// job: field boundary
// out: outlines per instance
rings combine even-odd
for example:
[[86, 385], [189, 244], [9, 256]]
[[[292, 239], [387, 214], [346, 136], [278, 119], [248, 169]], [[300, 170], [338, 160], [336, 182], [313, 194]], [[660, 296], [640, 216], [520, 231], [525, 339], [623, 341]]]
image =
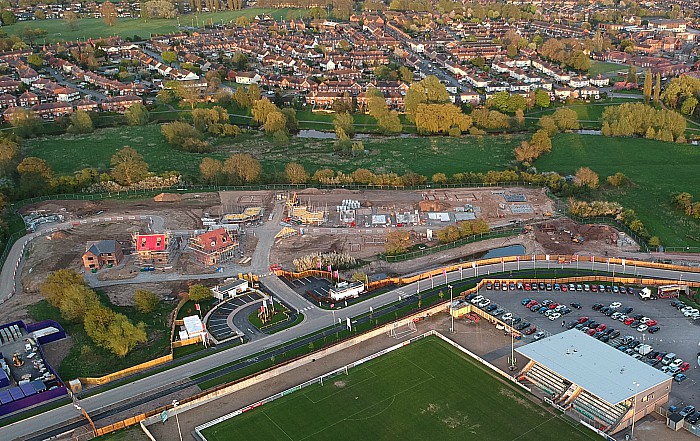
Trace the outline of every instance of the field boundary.
[[315, 384], [319, 384], [323, 385], [323, 381], [337, 376], [343, 374], [348, 374], [348, 370], [359, 366], [367, 362], [423, 339], [427, 337], [433, 336], [437, 337], [446, 343], [475, 360], [529, 393], [531, 393], [531, 389], [521, 383], [517, 382], [516, 378], [508, 374], [492, 364], [433, 329], [429, 331], [405, 341], [394, 345], [341, 367], [333, 370], [256, 402], [248, 405], [222, 416], [209, 421], [203, 424], [196, 426], [192, 434], [201, 441], [208, 441], [202, 432], [207, 429], [244, 413]]

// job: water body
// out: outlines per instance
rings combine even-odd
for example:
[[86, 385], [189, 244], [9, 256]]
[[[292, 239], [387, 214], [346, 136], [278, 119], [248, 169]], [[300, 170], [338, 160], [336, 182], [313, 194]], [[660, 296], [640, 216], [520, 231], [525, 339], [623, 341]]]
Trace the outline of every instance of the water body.
[[447, 262], [447, 264], [453, 264], [491, 258], [504, 257], [520, 255], [525, 255], [525, 247], [519, 244], [515, 244], [502, 247], [490, 249], [490, 250], [472, 254]]

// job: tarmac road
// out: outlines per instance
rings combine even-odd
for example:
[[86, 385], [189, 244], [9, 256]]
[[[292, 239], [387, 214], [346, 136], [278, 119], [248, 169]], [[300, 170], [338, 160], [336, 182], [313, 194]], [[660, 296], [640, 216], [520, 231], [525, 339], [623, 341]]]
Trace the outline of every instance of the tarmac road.
[[[105, 408], [120, 403], [127, 403], [134, 397], [138, 397], [180, 381], [187, 381], [190, 376], [218, 367], [232, 360], [243, 360], [261, 351], [308, 334], [333, 324], [332, 312], [316, 308], [305, 311], [305, 320], [300, 324], [276, 334], [263, 337], [240, 346], [234, 347], [151, 376], [101, 393], [82, 400], [81, 404], [90, 414], [99, 413]], [[78, 411], [70, 404], [4, 427], [0, 428], [0, 439], [12, 439], [44, 431], [49, 427], [72, 419], [78, 416]], [[337, 320], [345, 321], [345, 317], [354, 317], [368, 311], [371, 306], [373, 310], [396, 301], [400, 296], [404, 299], [417, 293], [418, 287], [416, 283], [409, 284], [334, 312]], [[559, 265], [555, 262], [522, 260], [524, 261], [464, 269], [462, 278], [470, 278], [476, 276], [485, 277], [489, 274], [503, 271], [516, 273], [519, 265], [521, 270], [544, 269], [573, 269], [572, 264]], [[680, 279], [700, 282], [700, 273], [641, 268], [618, 265], [610, 265], [610, 270], [616, 273], [670, 279]], [[275, 277], [266, 277], [264, 283], [276, 295], [286, 299], [295, 295], [297, 304], [309, 304], [294, 292], [280, 295], [277, 291], [276, 286], [287, 286]], [[437, 276], [433, 278], [435, 286], [460, 280], [459, 271], [447, 273], [447, 277]], [[578, 268], [582, 270], [591, 270], [591, 262], [578, 262]], [[592, 268], [599, 271], [608, 269], [606, 264], [595, 263]], [[430, 289], [430, 283], [424, 280], [420, 285], [421, 292]]]

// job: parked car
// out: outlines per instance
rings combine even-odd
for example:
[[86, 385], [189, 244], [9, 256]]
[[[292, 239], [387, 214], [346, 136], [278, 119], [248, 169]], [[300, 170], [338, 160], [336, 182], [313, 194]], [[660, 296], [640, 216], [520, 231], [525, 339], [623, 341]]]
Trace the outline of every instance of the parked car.
[[610, 336], [610, 338], [616, 338], [620, 335], [620, 331], [616, 330], [612, 330], [614, 331], [609, 334]]
[[634, 308], [632, 307], [625, 307], [621, 312], [628, 315], [632, 312]]
[[544, 331], [540, 331], [536, 333], [535, 333], [533, 337], [534, 340], [536, 341], [541, 339], [545, 337], [545, 333]]
[[471, 293], [465, 297], [465, 301], [469, 302], [477, 296], [477, 294], [475, 293]]
[[650, 326], [647, 331], [651, 334], [658, 332], [660, 329], [660, 327], [658, 326]]
[[495, 310], [499, 307], [498, 306], [497, 304], [491, 304], [487, 306], [484, 309], [485, 312], [490, 312]]
[[637, 329], [638, 332], [645, 332], [648, 328], [648, 326], [646, 324], [642, 324], [638, 326]]
[[561, 285], [559, 283], [555, 283], [553, 286], [553, 289], [556, 291], [560, 291], [561, 289]]
[[491, 315], [492, 314], [494, 316], [498, 316], [504, 313], [505, 311], [505, 309], [501, 308], [497, 308], [496, 310], [492, 311]]
[[628, 326], [632, 324], [635, 320], [633, 319], [635, 318], [629, 317], [625, 319], [623, 323]]
[[593, 305], [592, 308], [594, 311], [599, 311], [602, 307], [603, 309], [603, 305], [599, 303], [597, 303]]
[[580, 303], [571, 303], [570, 306], [578, 310], [580, 310], [582, 307]]
[[679, 367], [683, 364], [683, 360], [679, 358], [678, 358], [674, 360], [668, 365], [672, 368], [681, 368]]
[[610, 308], [618, 308], [622, 306], [622, 303], [620, 302], [614, 302], [609, 305]]
[[555, 312], [549, 316], [549, 320], [553, 321], [561, 317], [561, 314], [556, 312]]
[[505, 313], [499, 318], [503, 321], [509, 321], [513, 318], [513, 314], [511, 313]]
[[488, 290], [492, 290], [493, 288], [493, 283], [489, 281], [486, 284], [486, 289]]
[[583, 287], [583, 291], [585, 292], [589, 292], [590, 290], [590, 285], [586, 284], [584, 284]]
[[649, 327], [657, 325], [658, 322], [656, 320], [650, 319], [645, 323]]
[[630, 327], [635, 328], [636, 328], [641, 324], [638, 320], [634, 320], [630, 325]]
[[568, 285], [566, 284], [562, 284], [560, 289], [561, 289], [562, 292], [568, 292]]
[[525, 291], [529, 291], [531, 290], [530, 285], [529, 283], [524, 283], [524, 289]]
[[576, 321], [571, 321], [566, 325], [567, 329], [574, 329], [572, 328], [576, 327], [577, 323]]
[[524, 331], [525, 336], [526, 335], [530, 335], [537, 331], [537, 328], [535, 327], [531, 327]]
[[685, 372], [689, 370], [690, 366], [691, 365], [687, 362], [683, 362], [679, 367], [680, 372]]
[[693, 405], [689, 405], [685, 407], [684, 407], [679, 413], [680, 416], [684, 418], [685, 418], [690, 415], [692, 415], [695, 411], [696, 410], [694, 406]]
[[533, 300], [529, 298], [525, 298], [521, 301], [521, 305], [526, 305], [532, 301]]
[[[698, 423], [699, 420], [700, 422], [700, 411], [696, 411], [690, 416], [685, 419], [692, 425], [694, 425]], [[683, 374], [678, 374], [681, 375]]]
[[589, 317], [585, 316], [581, 316], [580, 318], [579, 316], [578, 323], [584, 323], [588, 321], [589, 319]]
[[538, 311], [541, 306], [538, 304], [534, 304], [536, 305], [532, 305], [529, 309], [533, 312]]
[[519, 330], [523, 330], [529, 327], [530, 327], [531, 323], [527, 321], [526, 321], [517, 325], [515, 329], [521, 331]]
[[598, 292], [598, 286], [596, 285], [591, 285], [590, 288], [591, 292]]

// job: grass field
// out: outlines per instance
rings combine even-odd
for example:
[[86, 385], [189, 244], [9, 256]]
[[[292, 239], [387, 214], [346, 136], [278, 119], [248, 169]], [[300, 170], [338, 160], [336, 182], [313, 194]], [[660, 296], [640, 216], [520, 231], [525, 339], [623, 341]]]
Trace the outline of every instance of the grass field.
[[439, 137], [376, 137], [361, 140], [365, 146], [366, 153], [355, 156], [338, 154], [332, 139], [308, 139], [291, 137], [287, 144], [279, 145], [272, 143], [269, 137], [262, 134], [246, 134], [234, 139], [212, 139], [217, 151], [207, 154], [188, 153], [173, 149], [165, 142], [158, 125], [153, 125], [99, 129], [88, 135], [64, 135], [27, 140], [23, 154], [45, 158], [56, 173], [69, 175], [88, 166], [102, 171], [110, 169], [110, 158], [120, 148], [129, 145], [141, 153], [153, 172], [159, 173], [177, 170], [190, 177], [198, 176], [201, 159], [206, 156], [224, 159], [234, 152], [250, 153], [261, 161], [267, 180], [278, 180], [286, 164], [291, 161], [301, 162], [311, 173], [320, 168], [328, 168], [350, 172], [362, 166], [376, 172], [393, 172], [401, 174], [412, 171], [428, 176], [438, 172], [449, 174], [468, 171], [481, 172], [504, 168], [513, 161], [512, 150], [524, 137], [520, 135], [492, 135], [481, 137], [445, 138]]
[[700, 196], [700, 176], [697, 172], [700, 161], [700, 149], [694, 145], [669, 143], [643, 139], [615, 138], [589, 135], [563, 134], [555, 137], [553, 141], [553, 150], [536, 161], [535, 165], [540, 172], [556, 171], [562, 174], [573, 174], [580, 166], [588, 166], [600, 175], [601, 184], [605, 182], [606, 177], [621, 171], [632, 180], [632, 185], [619, 190], [601, 189], [595, 198], [619, 201], [624, 207], [634, 209], [651, 234], [660, 237], [664, 246], [696, 246], [700, 244], [700, 222], [691, 220], [672, 207], [670, 201], [673, 193], [688, 191]]
[[614, 73], [620, 71], [626, 71], [630, 68], [628, 65], [597, 61], [593, 60], [595, 61], [591, 61], [591, 66], [589, 70], [589, 74], [591, 77], [596, 76], [599, 74]]
[[209, 441], [244, 439], [248, 441], [277, 439], [355, 441], [361, 439], [386, 440], [460, 440], [465, 439], [494, 440], [594, 440], [594, 434], [581, 426], [577, 427], [528, 400], [519, 390], [488, 373], [454, 348], [433, 337], [415, 343], [374, 360], [320, 385], [314, 385], [219, 424], [203, 432]]
[[277, 9], [248, 8], [238, 11], [226, 11], [185, 15], [180, 16], [179, 19], [165, 19], [145, 20], [138, 18], [120, 18], [114, 26], [110, 27], [104, 24], [103, 19], [85, 18], [77, 21], [77, 29], [71, 31], [64, 20], [40, 20], [19, 22], [10, 26], [4, 26], [3, 30], [9, 35], [19, 34], [23, 29], [29, 29], [41, 28], [47, 30], [48, 34], [46, 38], [46, 43], [79, 39], [107, 37], [115, 35], [132, 38], [136, 35], [141, 38], [150, 38], [150, 34], [163, 34], [179, 31], [178, 22], [184, 26], [196, 25], [197, 20], [201, 26], [210, 23], [212, 19], [215, 24], [225, 23], [232, 21], [241, 16], [253, 17], [258, 14], [267, 13], [279, 20], [286, 18], [291, 9]]

